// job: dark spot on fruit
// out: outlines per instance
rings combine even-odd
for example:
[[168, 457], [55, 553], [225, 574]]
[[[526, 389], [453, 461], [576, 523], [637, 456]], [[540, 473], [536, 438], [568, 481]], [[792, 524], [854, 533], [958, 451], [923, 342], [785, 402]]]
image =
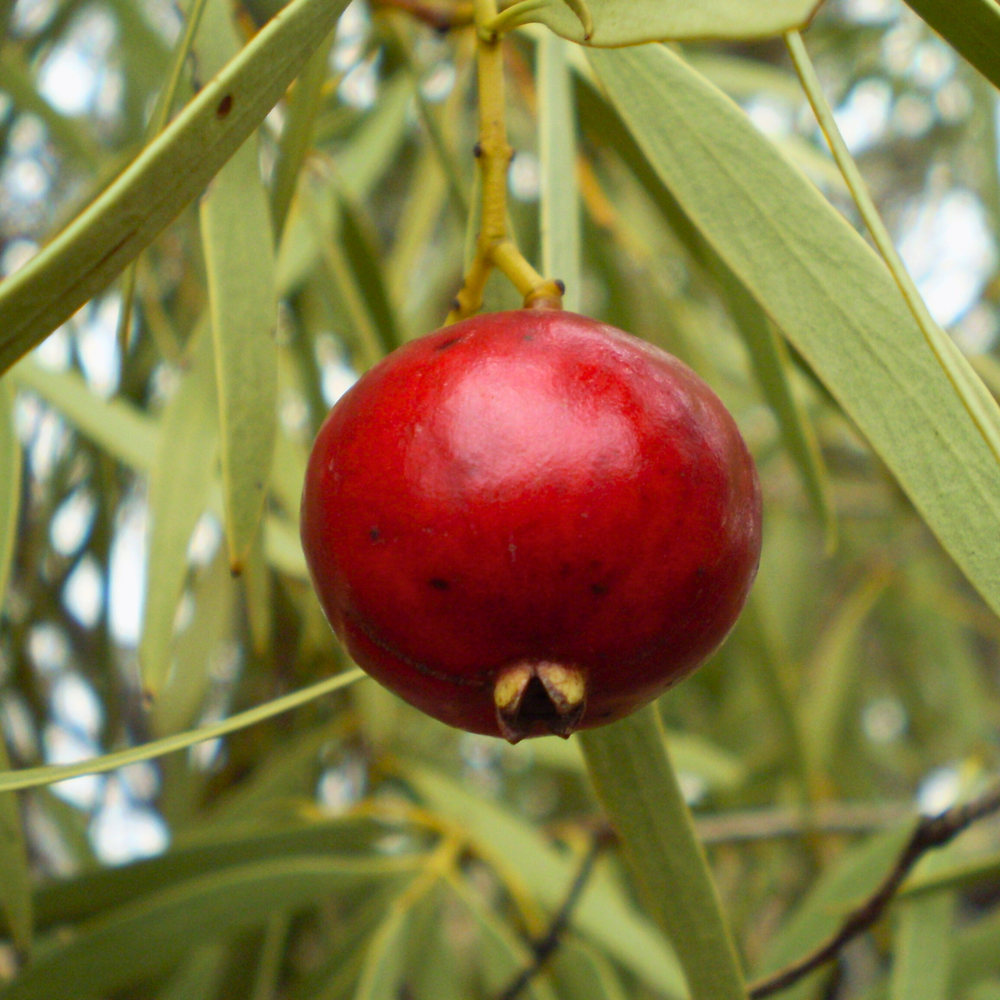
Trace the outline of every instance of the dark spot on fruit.
[[460, 301], [456, 298], [452, 300], [451, 307], [451, 311], [456, 312], [460, 310], [461, 306]]
[[608, 592], [608, 586], [600, 584], [592, 584], [590, 589], [594, 596], [600, 597], [606, 595]]
[[602, 564], [600, 560], [591, 560], [589, 565], [591, 569], [600, 569]]
[[233, 98], [231, 94], [228, 94], [222, 98], [216, 110], [216, 118], [223, 119], [227, 117], [231, 110], [233, 105]]
[[699, 566], [696, 570], [696, 574], [699, 578], [705, 576], [707, 572], [707, 568], [703, 566]]
[[480, 142], [476, 142], [476, 143], [473, 149], [474, 156], [478, 159], [482, 156], [483, 152], [482, 146]]
[[566, 288], [565, 283], [560, 279], [556, 279], [555, 283], [561, 295], [565, 295]]
[[369, 532], [369, 536], [372, 542], [378, 542], [381, 538], [381, 533], [377, 527], [372, 527]]
[[446, 591], [450, 589], [450, 585], [447, 580], [440, 578], [432, 578], [429, 583], [431, 587], [439, 591]]
[[560, 569], [560, 575], [564, 577], [570, 575], [571, 571], [571, 565], [567, 562], [562, 562]]
[[462, 340], [462, 336], [456, 336], [440, 343], [435, 346], [434, 350], [439, 351], [443, 351], [457, 344]]
[[523, 341], [532, 341], [535, 339], [533, 334], [525, 334], [522, 338]]

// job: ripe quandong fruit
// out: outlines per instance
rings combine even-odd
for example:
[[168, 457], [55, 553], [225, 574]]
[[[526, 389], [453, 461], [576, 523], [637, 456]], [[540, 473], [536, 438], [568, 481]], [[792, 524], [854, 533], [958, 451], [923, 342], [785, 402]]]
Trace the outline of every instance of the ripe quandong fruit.
[[761, 498], [755, 466], [730, 414], [708, 386], [676, 358], [605, 324], [559, 310], [523, 310], [475, 317], [403, 346], [367, 373], [335, 406], [318, 435], [308, 466], [302, 508], [302, 539], [313, 582], [331, 624], [360, 666], [407, 701], [450, 725], [511, 740], [602, 725], [636, 710], [694, 669], [719, 645], [736, 620], [757, 570], [761, 543]]

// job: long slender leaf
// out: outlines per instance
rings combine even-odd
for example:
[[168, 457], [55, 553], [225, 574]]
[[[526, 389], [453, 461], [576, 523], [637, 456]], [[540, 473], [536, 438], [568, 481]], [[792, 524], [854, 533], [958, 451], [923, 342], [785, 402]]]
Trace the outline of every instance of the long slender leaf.
[[0, 792], [52, 784], [59, 781], [85, 774], [105, 773], [138, 761], [154, 759], [239, 730], [298, 707], [349, 685], [368, 676], [359, 668], [345, 671], [333, 677], [230, 717], [226, 720], [77, 763], [65, 765], [52, 765], [14, 770], [0, 773]]
[[581, 300], [581, 226], [576, 167], [577, 154], [575, 109], [572, 99], [571, 72], [567, 58], [568, 42], [547, 33], [539, 42], [537, 52], [539, 149], [540, 153], [540, 225], [542, 241], [542, 267], [545, 277], [561, 279], [565, 283], [564, 307], [579, 312]]
[[131, 404], [119, 399], [104, 400], [91, 392], [82, 376], [74, 372], [55, 372], [42, 368], [31, 358], [25, 358], [11, 370], [10, 377], [21, 387], [31, 389], [57, 410], [82, 433], [114, 458], [133, 469], [144, 472], [152, 467], [158, 444], [158, 430], [156, 421]]
[[940, 891], [901, 903], [893, 950], [893, 964], [889, 995], [891, 1000], [947, 1000], [949, 983], [955, 904], [954, 894]]
[[14, 391], [10, 378], [0, 378], [0, 615], [2, 615], [17, 536], [21, 502], [22, 460], [20, 444], [17, 438], [14, 422]]
[[[422, 768], [406, 768], [406, 777], [429, 804], [458, 823], [493, 855], [501, 859], [548, 909], [555, 910], [561, 905], [575, 872], [571, 861], [552, 847], [539, 832], [507, 811], [483, 799], [474, 797], [438, 773]], [[572, 916], [572, 926], [658, 991], [670, 997], [683, 997], [686, 992], [682, 974], [675, 957], [653, 925], [634, 909], [616, 882], [599, 870], [594, 873]]]
[[655, 41], [697, 38], [744, 39], [767, 37], [806, 24], [817, 4], [814, 0], [770, 0], [766, 3], [742, 0], [586, 0], [593, 19], [593, 29], [588, 37], [578, 15], [564, 2], [555, 0], [533, 13], [531, 19], [546, 24], [559, 35], [576, 42], [597, 46], [617, 47]]
[[23, 268], [0, 284], [0, 372], [4, 371], [114, 278], [199, 192], [259, 124], [333, 26], [347, 0], [291, 0], [218, 75], [213, 78], [167, 128], [101, 196]]
[[653, 704], [612, 725], [579, 733], [590, 776], [598, 797], [621, 840], [623, 852], [649, 912], [671, 940], [683, 968], [692, 1000], [740, 1000], [746, 993], [735, 945], [706, 858], [697, 836], [664, 743], [657, 707]]
[[150, 527], [146, 595], [139, 652], [144, 687], [151, 696], [158, 696], [167, 680], [171, 659], [171, 648], [176, 611], [188, 570], [187, 549], [196, 525], [208, 506], [209, 492], [218, 461], [218, 429], [211, 338], [203, 328], [195, 333], [197, 340], [184, 378], [164, 413], [150, 484]]
[[808, 181], [753, 127], [740, 110], [666, 48], [593, 52], [590, 56], [612, 100], [658, 174], [689, 217], [816, 372], [872, 444], [943, 545], [994, 610], [1000, 610], [1000, 561], [982, 540], [1000, 532], [1000, 469], [917, 327], [883, 263]]
[[[6, 1000], [52, 1000], [57, 997], [94, 996], [109, 993], [166, 968], [192, 946], [241, 928], [260, 925], [273, 910], [295, 908], [325, 896], [386, 879], [406, 879], [420, 862], [411, 858], [350, 860], [320, 856], [270, 860], [184, 881], [98, 918], [79, 929], [65, 944], [50, 946], [0, 994]], [[129, 955], [128, 962], [119, 961], [121, 955]]]
[[[212, 181], [200, 207], [202, 242], [206, 264], [217, 389], [225, 524], [231, 569], [240, 573], [261, 523], [277, 428], [277, 350], [274, 338], [277, 316], [274, 256], [269, 202], [260, 173], [257, 137], [253, 135], [240, 147]], [[230, 7], [221, 0], [208, 0], [196, 49], [200, 67], [209, 74], [219, 71], [238, 50], [239, 41], [230, 17]]]
[[[31, 952], [34, 925], [34, 913], [31, 878], [21, 814], [16, 792], [0, 793], [0, 905], [16, 946], [25, 957]], [[7, 770], [10, 766], [5, 740], [0, 733], [0, 768]]]
[[963, 56], [996, 86], [1000, 86], [1000, 6], [993, 0], [906, 0], [907, 4], [938, 32]]

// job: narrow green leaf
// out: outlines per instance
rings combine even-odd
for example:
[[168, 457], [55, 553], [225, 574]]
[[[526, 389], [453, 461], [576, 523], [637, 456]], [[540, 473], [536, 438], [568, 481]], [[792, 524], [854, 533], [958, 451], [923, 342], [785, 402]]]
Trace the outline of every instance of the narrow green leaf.
[[322, 103], [322, 90], [329, 73], [328, 59], [336, 32], [330, 32], [325, 40], [312, 55], [296, 81], [290, 97], [278, 147], [271, 188], [271, 212], [274, 231], [279, 242], [295, 194], [300, 172], [310, 148], [316, 115]]
[[260, 525], [276, 437], [277, 357], [274, 335], [276, 305], [269, 211], [259, 173], [256, 143], [253, 139], [240, 149], [214, 180], [201, 211], [203, 242], [207, 267], [219, 404], [225, 516], [231, 568], [240, 571]]
[[883, 459], [934, 533], [994, 610], [1000, 610], [1000, 561], [982, 540], [1000, 533], [1000, 468], [920, 332], [882, 261], [819, 192], [759, 133], [739, 109], [665, 47], [652, 47], [590, 54], [613, 103], [660, 177], [696, 226], [816, 372]]
[[552, 962], [552, 971], [560, 996], [564, 1000], [626, 1000], [626, 993], [611, 963], [598, 951], [574, 937], [566, 937], [560, 945]]
[[177, 607], [188, 571], [187, 548], [198, 521], [208, 506], [209, 492], [217, 467], [218, 429], [211, 339], [207, 330], [198, 329], [187, 371], [161, 417], [161, 432], [150, 477], [149, 507], [150, 521], [146, 593], [139, 653], [144, 688], [150, 696], [158, 697], [167, 680], [171, 662], [171, 648]]
[[[252, 135], [217, 173], [200, 205], [201, 235], [208, 279], [209, 307], [215, 356], [225, 523], [231, 569], [240, 573], [258, 530], [263, 512], [277, 429], [277, 350], [274, 338], [277, 316], [274, 257], [270, 209], [260, 172], [257, 137]], [[204, 26], [195, 47], [201, 69], [207, 75], [216, 73], [238, 50], [238, 37], [230, 18], [230, 7], [221, 0], [208, 0], [203, 18]]]
[[[870, 838], [849, 851], [825, 872], [767, 945], [756, 973], [761, 976], [770, 974], [799, 959], [821, 944], [838, 929], [848, 913], [866, 899], [884, 879], [912, 834], [912, 824]], [[816, 976], [811, 976], [784, 994], [785, 1000], [803, 1000], [814, 995]]]
[[410, 858], [339, 859], [320, 855], [267, 861], [229, 869], [180, 883], [83, 924], [66, 943], [49, 945], [3, 992], [4, 1000], [50, 1000], [54, 997], [95, 996], [114, 992], [168, 967], [193, 946], [242, 928], [260, 925], [274, 910], [296, 908], [329, 895], [388, 879], [407, 879], [420, 862]]
[[155, 420], [133, 405], [120, 399], [104, 400], [91, 392], [82, 376], [74, 372], [55, 372], [42, 368], [31, 358], [25, 358], [12, 369], [10, 375], [19, 386], [34, 391], [59, 412], [81, 433], [117, 460], [136, 471], [147, 472], [152, 467], [158, 444], [158, 428]]
[[[732, 791], [744, 783], [748, 775], [747, 769], [738, 757], [700, 735], [667, 731], [666, 744], [678, 771], [696, 776], [712, 791]], [[544, 767], [573, 772], [583, 776], [585, 772], [585, 764], [578, 739], [572, 736], [569, 740], [540, 738], [504, 748], [504, 755], [528, 765], [534, 763]]]
[[383, 280], [382, 255], [376, 244], [376, 235], [360, 209], [345, 196], [341, 198], [339, 205], [340, 233], [344, 251], [368, 310], [375, 325], [383, 353], [389, 353], [402, 344], [397, 317]]
[[995, 850], [981, 855], [956, 857], [946, 848], [928, 856], [906, 882], [900, 892], [901, 896], [935, 892], [947, 889], [967, 889], [979, 884], [1000, 878], [1000, 851]]
[[581, 732], [579, 736], [590, 775], [601, 804], [619, 836], [627, 863], [650, 913], [670, 939], [682, 964], [692, 1000], [744, 1000], [746, 993], [737, 953], [703, 848], [699, 842], [665, 746], [658, 710], [653, 704], [614, 724]]
[[0, 616], [2, 616], [11, 567], [16, 544], [21, 498], [22, 455], [14, 423], [14, 391], [10, 378], [0, 378]]
[[[530, 825], [494, 803], [471, 795], [439, 773], [423, 768], [408, 767], [405, 771], [406, 778], [428, 804], [453, 820], [519, 876], [546, 908], [555, 911], [562, 903], [576, 873], [576, 866]], [[572, 914], [572, 926], [655, 989], [669, 997], [680, 998], [686, 994], [682, 973], [674, 955], [654, 926], [635, 910], [617, 881], [606, 874], [598, 865]]]
[[893, 943], [893, 954], [889, 996], [890, 1000], [949, 1000], [949, 984], [955, 908], [955, 896], [948, 891], [926, 895], [900, 903], [897, 927]]
[[390, 908], [387, 915], [376, 931], [367, 947], [357, 988], [354, 994], [355, 1000], [396, 1000], [401, 994], [407, 954], [407, 945], [414, 908], [398, 900]]
[[1000, 5], [993, 0], [906, 0], [907, 4], [941, 35], [967, 60], [996, 86], [1000, 86]]
[[69, 879], [46, 882], [36, 893], [37, 926], [45, 931], [57, 925], [77, 924], [190, 879], [236, 866], [276, 859], [318, 854], [347, 855], [367, 847], [382, 834], [383, 828], [369, 820], [355, 817], [341, 817], [286, 826], [254, 825], [221, 830], [213, 828], [193, 843], [175, 845], [164, 855], [135, 862], [125, 867], [94, 868]]
[[[0, 905], [18, 951], [26, 958], [31, 951], [34, 921], [31, 876], [18, 800], [15, 792], [0, 793]], [[7, 771], [10, 766], [5, 740], [0, 733], [0, 768]]]
[[833, 620], [819, 640], [810, 670], [809, 684], [802, 696], [800, 708], [800, 728], [804, 735], [807, 758], [815, 776], [828, 775], [835, 757], [858, 667], [858, 642], [861, 630], [888, 584], [885, 573], [876, 573], [863, 581], [844, 601]]
[[[487, 907], [462, 879], [455, 877], [448, 880], [448, 885], [471, 915], [479, 934], [479, 946], [477, 950], [479, 961], [479, 970], [483, 976], [485, 988], [491, 995], [505, 988], [517, 974], [532, 961], [531, 953], [506, 924]], [[532, 997], [536, 1000], [556, 1000], [545, 974], [533, 978], [523, 991], [523, 996]]]
[[213, 1000], [217, 993], [227, 970], [228, 950], [221, 943], [197, 947], [168, 982], [166, 986], [157, 996], [157, 1000]]
[[220, 642], [230, 634], [237, 596], [236, 587], [223, 554], [219, 552], [202, 573], [194, 588], [194, 613], [191, 622], [174, 643], [172, 663], [166, 684], [153, 707], [151, 718], [152, 730], [157, 735], [167, 735], [188, 728], [195, 720], [211, 682], [212, 654], [216, 652]]
[[856, 206], [925, 339], [972, 419], [1000, 463], [1000, 407], [954, 341], [934, 319], [881, 217], [858, 167], [841, 133], [801, 37], [796, 31], [786, 35], [786, 44], [812, 108], [851, 193]]
[[317, 699], [367, 677], [360, 667], [342, 672], [333, 677], [230, 717], [223, 721], [74, 764], [44, 766], [0, 772], [0, 792], [47, 785], [84, 774], [104, 773], [138, 761], [154, 759], [248, 727]]
[[581, 299], [581, 222], [576, 169], [577, 151], [576, 138], [577, 128], [570, 67], [567, 58], [568, 42], [547, 32], [540, 40], [537, 49], [538, 126], [540, 161], [540, 227], [542, 243], [542, 270], [545, 277], [561, 279], [565, 283], [564, 307], [579, 312]]
[[603, 47], [628, 46], [653, 41], [711, 38], [716, 39], [751, 39], [772, 36], [805, 24], [817, 6], [816, 0], [770, 0], [766, 4], [753, 0], [591, 0], [587, 0], [594, 26], [589, 39], [579, 16], [568, 3], [551, 3], [534, 12], [531, 19], [547, 25], [556, 33], [574, 42]]
[[336, 240], [340, 222], [337, 206], [342, 196], [354, 203], [363, 204], [390, 166], [406, 136], [412, 89], [406, 73], [401, 72], [381, 85], [378, 102], [335, 159], [335, 179], [322, 170], [306, 171], [299, 188], [299, 197], [294, 200], [283, 232], [277, 260], [277, 284], [280, 294], [285, 296], [297, 289], [321, 260], [323, 242], [328, 232]]
[[24, 267], [0, 285], [0, 372], [4, 371], [105, 286], [189, 204], [260, 123], [334, 25], [347, 0], [293, 0], [273, 18], [221, 72], [205, 85], [188, 105], [99, 198]]
[[288, 936], [291, 925], [291, 914], [286, 911], [280, 911], [268, 917], [254, 978], [253, 990], [250, 1000], [275, 1000], [288, 940]]
[[1000, 911], [995, 911], [984, 918], [964, 929], [957, 935], [953, 945], [951, 996], [966, 996], [965, 990], [972, 984], [988, 978], [1000, 979]]
[[713, 269], [734, 320], [748, 349], [754, 373], [765, 399], [777, 418], [785, 445], [800, 475], [808, 497], [824, 529], [827, 554], [836, 547], [837, 523], [830, 490], [829, 478], [812, 421], [791, 386], [792, 369], [786, 346], [780, 335], [759, 305], [727, 267]]

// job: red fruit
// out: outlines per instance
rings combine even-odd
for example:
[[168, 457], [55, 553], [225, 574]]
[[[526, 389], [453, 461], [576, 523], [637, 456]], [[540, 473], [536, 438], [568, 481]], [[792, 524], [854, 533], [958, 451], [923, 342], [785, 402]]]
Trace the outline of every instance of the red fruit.
[[761, 499], [754, 464], [730, 414], [708, 386], [676, 358], [611, 327], [562, 311], [524, 310], [478, 316], [406, 345], [369, 371], [335, 406], [318, 435], [308, 467], [302, 507], [302, 541], [314, 584], [331, 624], [360, 666], [406, 701], [450, 725], [511, 740], [602, 725], [636, 710], [693, 670], [720, 644], [737, 618], [756, 573], [761, 545]]

